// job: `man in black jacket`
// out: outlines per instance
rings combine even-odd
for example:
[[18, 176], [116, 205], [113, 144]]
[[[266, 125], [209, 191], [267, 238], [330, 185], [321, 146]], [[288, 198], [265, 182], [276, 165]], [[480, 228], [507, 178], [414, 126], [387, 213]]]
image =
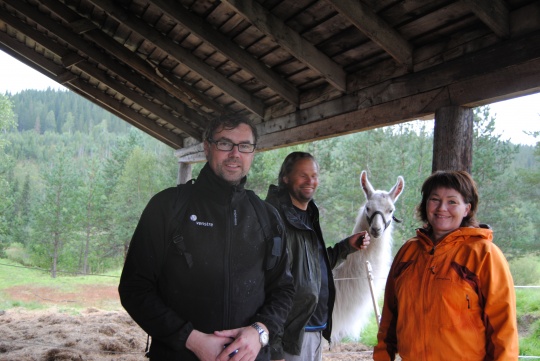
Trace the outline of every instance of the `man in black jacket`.
[[[214, 120], [205, 133], [204, 146], [207, 161], [195, 183], [191, 187], [183, 219], [174, 219], [178, 202], [176, 188], [169, 188], [155, 195], [144, 210], [132, 239], [120, 281], [119, 292], [122, 304], [131, 316], [152, 338], [149, 356], [151, 360], [181, 361], [200, 360], [270, 360], [269, 340], [280, 339], [284, 323], [291, 306], [294, 292], [292, 277], [288, 268], [287, 252], [281, 219], [275, 209], [258, 198], [266, 212], [267, 221], [259, 220], [253, 198], [244, 187], [254, 155], [257, 138], [256, 130], [248, 120], [232, 117]], [[270, 240], [266, 238], [262, 228], [266, 223], [278, 234]]]
[[351, 253], [359, 249], [365, 249], [369, 244], [369, 236], [365, 231], [352, 235], [330, 247], [326, 248], [319, 221], [319, 212], [313, 198], [319, 183], [319, 166], [311, 154], [303, 152], [293, 152], [284, 159], [278, 178], [278, 186], [270, 185], [266, 200], [278, 209], [286, 226], [287, 243], [296, 292], [293, 301], [293, 305], [285, 325], [284, 335], [278, 344], [272, 344], [272, 360], [301, 361], [317, 361], [322, 359], [321, 343], [323, 337], [330, 341], [331, 327], [331, 318], [335, 296], [335, 289], [332, 270], [344, 260]]

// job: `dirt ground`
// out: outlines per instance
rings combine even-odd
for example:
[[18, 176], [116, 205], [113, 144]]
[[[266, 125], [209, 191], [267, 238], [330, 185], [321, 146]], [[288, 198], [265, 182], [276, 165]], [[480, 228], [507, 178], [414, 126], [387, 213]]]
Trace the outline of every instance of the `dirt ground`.
[[[44, 304], [48, 306], [47, 310], [32, 311], [15, 308], [0, 312], [0, 361], [140, 361], [147, 360], [144, 356], [147, 336], [121, 308], [115, 286], [86, 286], [68, 293], [62, 293], [54, 289], [43, 288], [15, 287], [6, 291], [6, 295], [12, 300]], [[323, 355], [323, 361], [346, 361], [371, 360], [371, 350], [362, 344], [352, 343], [346, 343], [335, 346], [330, 351], [326, 346]], [[74, 307], [82, 307], [82, 311], [73, 311]]]

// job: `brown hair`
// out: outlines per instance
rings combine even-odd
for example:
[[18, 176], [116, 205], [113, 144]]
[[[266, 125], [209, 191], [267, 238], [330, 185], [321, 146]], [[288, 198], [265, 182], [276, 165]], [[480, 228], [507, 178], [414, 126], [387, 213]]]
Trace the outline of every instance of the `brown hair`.
[[478, 222], [476, 219], [476, 213], [478, 206], [479, 198], [476, 184], [470, 174], [464, 171], [436, 171], [425, 180], [421, 189], [422, 199], [416, 210], [417, 215], [420, 220], [426, 224], [428, 223], [427, 216], [427, 201], [432, 191], [440, 187], [453, 189], [460, 193], [466, 203], [469, 203], [471, 207], [466, 217], [464, 217], [461, 223], [460, 227], [469, 227], [467, 226], [478, 227]]
[[253, 124], [250, 119], [244, 116], [236, 114], [221, 116], [211, 119], [203, 135], [203, 140], [207, 140], [212, 139], [215, 132], [219, 129], [225, 129], [229, 130], [234, 129], [241, 124], [246, 124], [251, 128], [255, 144], [257, 143], [258, 137], [258, 133], [256, 128]]

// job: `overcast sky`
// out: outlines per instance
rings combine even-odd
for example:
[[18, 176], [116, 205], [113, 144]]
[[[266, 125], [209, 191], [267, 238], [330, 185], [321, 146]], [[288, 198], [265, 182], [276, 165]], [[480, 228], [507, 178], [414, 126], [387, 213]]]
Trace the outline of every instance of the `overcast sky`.
[[[515, 143], [527, 144], [532, 145], [536, 144], [535, 138], [525, 135], [523, 131], [540, 131], [540, 93], [491, 104], [490, 106], [491, 110], [490, 114], [496, 118], [496, 131], [501, 134], [503, 139], [510, 139]], [[45, 90], [50, 87], [54, 89], [67, 89], [52, 80], [15, 59], [0, 50], [0, 93], [5, 95], [6, 91], [15, 94], [22, 90], [29, 89]]]

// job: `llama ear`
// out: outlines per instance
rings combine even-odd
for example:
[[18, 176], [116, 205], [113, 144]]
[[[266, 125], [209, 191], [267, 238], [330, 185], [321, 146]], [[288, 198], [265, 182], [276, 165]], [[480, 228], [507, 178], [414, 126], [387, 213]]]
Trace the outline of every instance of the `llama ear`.
[[367, 177], [367, 173], [364, 169], [361, 173], [360, 178], [360, 184], [366, 196], [366, 198], [370, 198], [370, 196], [374, 191], [374, 190]]
[[394, 202], [395, 202], [402, 192], [404, 188], [404, 179], [402, 176], [398, 176], [397, 182], [390, 191], [389, 193]]

